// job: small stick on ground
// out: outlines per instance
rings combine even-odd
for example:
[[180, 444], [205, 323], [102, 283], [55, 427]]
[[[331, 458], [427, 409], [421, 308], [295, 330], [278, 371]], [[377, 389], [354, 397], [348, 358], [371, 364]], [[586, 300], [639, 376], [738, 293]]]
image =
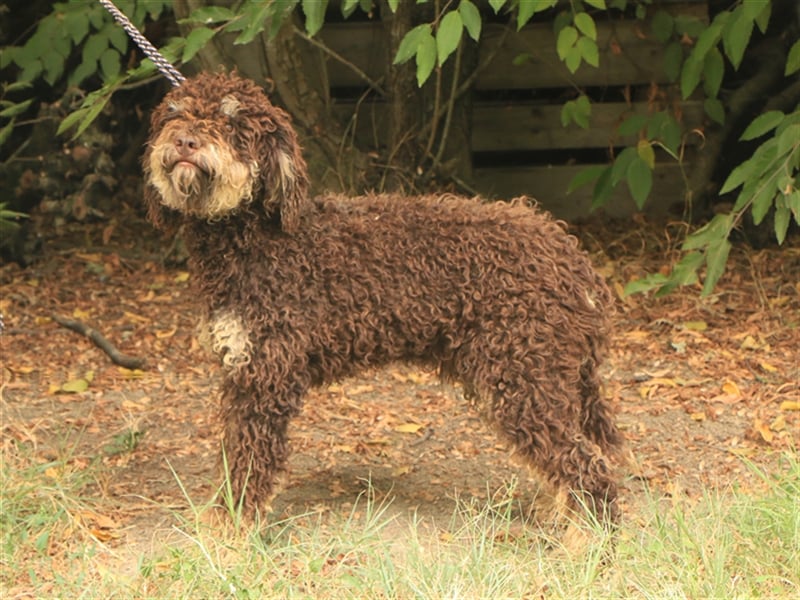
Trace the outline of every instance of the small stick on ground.
[[122, 353], [106, 338], [99, 332], [79, 321], [66, 318], [59, 315], [53, 314], [52, 317], [55, 322], [64, 327], [85, 336], [108, 355], [114, 363], [128, 369], [141, 369], [145, 364], [145, 359], [129, 356]]

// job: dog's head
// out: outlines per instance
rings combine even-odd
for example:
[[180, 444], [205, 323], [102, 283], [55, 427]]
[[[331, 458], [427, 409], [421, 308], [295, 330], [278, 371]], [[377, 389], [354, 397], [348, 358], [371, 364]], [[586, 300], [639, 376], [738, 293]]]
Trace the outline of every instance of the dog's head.
[[168, 94], [152, 114], [150, 135], [143, 160], [146, 181], [145, 196], [149, 218], [157, 226], [163, 222], [163, 207], [177, 211], [185, 216], [209, 221], [218, 220], [235, 213], [245, 205], [259, 203], [268, 216], [279, 217], [283, 230], [290, 231], [297, 227], [308, 192], [307, 171], [294, 130], [286, 113], [270, 103], [263, 91], [253, 82], [235, 75], [204, 73], [186, 81]]

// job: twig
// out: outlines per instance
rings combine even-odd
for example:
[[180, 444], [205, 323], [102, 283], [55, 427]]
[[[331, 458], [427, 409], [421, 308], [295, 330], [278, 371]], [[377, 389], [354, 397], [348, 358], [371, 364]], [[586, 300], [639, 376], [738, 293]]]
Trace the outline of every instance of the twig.
[[446, 114], [438, 151], [435, 156], [433, 167], [437, 168], [441, 161], [447, 142], [456, 100], [455, 95], [458, 82], [458, 77], [460, 70], [461, 60], [462, 56], [463, 44], [459, 44], [457, 51], [455, 60], [452, 84], [450, 95], [448, 101]]
[[377, 81], [373, 80], [363, 71], [359, 67], [336, 52], [323, 43], [309, 36], [305, 32], [294, 26], [294, 33], [301, 38], [324, 52], [350, 69], [372, 89], [384, 98], [386, 94]]
[[122, 353], [106, 338], [102, 334], [81, 322], [63, 317], [53, 313], [52, 318], [55, 322], [64, 327], [82, 335], [88, 338], [109, 356], [114, 363], [128, 369], [141, 369], [145, 363], [145, 359], [128, 356]]

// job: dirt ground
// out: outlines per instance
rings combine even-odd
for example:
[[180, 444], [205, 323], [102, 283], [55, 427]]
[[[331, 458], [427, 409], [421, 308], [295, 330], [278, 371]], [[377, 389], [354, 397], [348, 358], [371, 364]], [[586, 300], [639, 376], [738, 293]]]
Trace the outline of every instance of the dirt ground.
[[[194, 333], [199, 307], [184, 266], [165, 266], [162, 253], [169, 244], [133, 214], [125, 214], [112, 225], [66, 225], [45, 242], [43, 259], [26, 269], [10, 263], [0, 267], [0, 307], [7, 329], [0, 339], [2, 355], [2, 445], [24, 447], [40, 462], [66, 457], [74, 468], [83, 469], [102, 461], [101, 478], [90, 492], [103, 499], [89, 527], [98, 538], [120, 546], [169, 525], [191, 502], [203, 504], [214, 492], [218, 449], [215, 389], [219, 372], [214, 359], [198, 346]], [[753, 251], [740, 244], [732, 253], [730, 265], [715, 294], [701, 300], [697, 286], [658, 300], [649, 295], [620, 298], [613, 349], [604, 370], [608, 395], [616, 407], [632, 461], [623, 468], [623, 512], [646, 487], [662, 495], [696, 497], [707, 487], [757, 485], [741, 458], [772, 469], [784, 450], [800, 445], [800, 251], [797, 236], [783, 249]], [[311, 393], [292, 431], [291, 473], [273, 508], [279, 516], [352, 505], [370, 482], [380, 497], [393, 498], [393, 508], [435, 518], [451, 516], [455, 496], [485, 498], [516, 476], [521, 479], [516, 492], [522, 500], [533, 499], [537, 488], [509, 458], [509, 449], [496, 439], [454, 390], [439, 383], [434, 373], [397, 364]], [[618, 295], [627, 281], [659, 268], [673, 257], [676, 228], [595, 222], [575, 230]], [[88, 339], [55, 323], [53, 314], [77, 320], [103, 333], [123, 353], [147, 359], [143, 370], [118, 368]]]

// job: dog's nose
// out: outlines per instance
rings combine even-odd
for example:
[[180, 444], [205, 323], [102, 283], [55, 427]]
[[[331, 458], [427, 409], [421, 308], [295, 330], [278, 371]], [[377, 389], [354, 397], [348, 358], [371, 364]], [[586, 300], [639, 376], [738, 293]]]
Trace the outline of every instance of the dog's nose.
[[188, 156], [194, 153], [199, 148], [200, 144], [197, 138], [186, 132], [181, 132], [175, 135], [174, 142], [175, 146], [180, 154], [183, 156]]

